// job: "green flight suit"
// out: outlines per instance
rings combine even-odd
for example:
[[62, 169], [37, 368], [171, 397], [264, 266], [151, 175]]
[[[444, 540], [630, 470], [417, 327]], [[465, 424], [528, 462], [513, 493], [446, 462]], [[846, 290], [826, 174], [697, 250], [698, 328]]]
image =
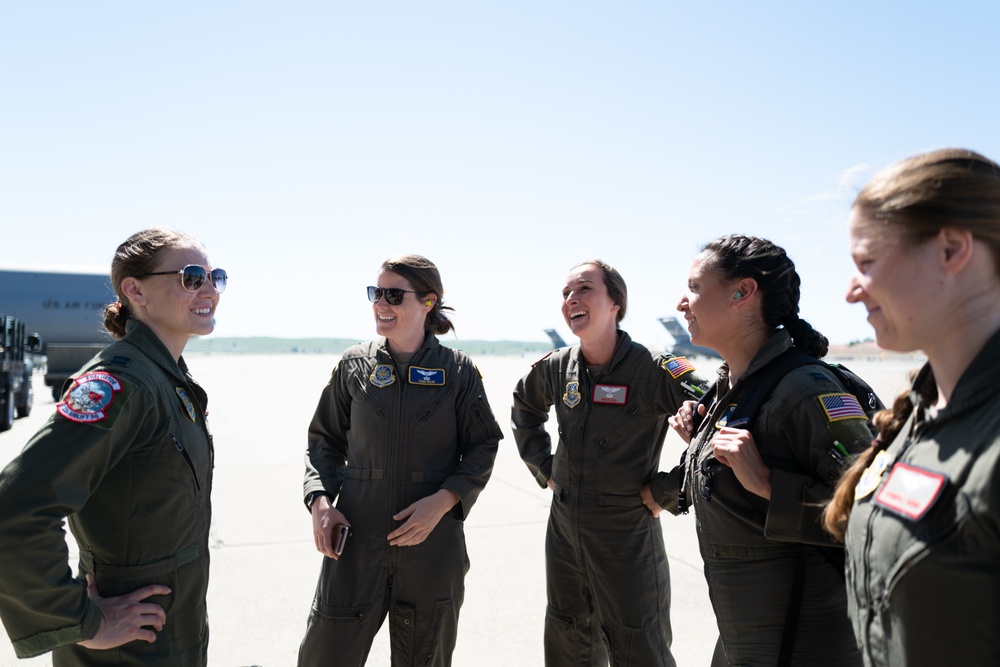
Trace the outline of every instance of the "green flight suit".
[[[711, 443], [717, 431], [726, 424], [751, 377], [791, 346], [790, 334], [780, 329], [759, 350], [742, 376], [730, 387], [725, 363], [719, 370], [716, 398], [691, 441], [683, 474], [685, 499], [693, 506], [709, 592], [730, 665], [774, 665], [779, 656], [790, 607], [797, 610], [792, 665], [858, 665], [860, 660], [847, 616], [841, 551], [818, 523], [823, 505], [849, 461], [835, 442], [852, 454], [865, 450], [873, 438], [867, 418], [855, 399], [853, 412], [824, 407], [823, 397], [852, 401], [831, 370], [813, 364], [795, 368], [775, 386], [755, 417], [751, 431], [764, 463], [772, 470], [770, 501], [746, 491], [731, 470], [714, 459]], [[653, 498], [676, 515], [681, 470], [661, 475], [650, 484]], [[796, 594], [796, 570], [805, 576], [800, 594]]]
[[[645, 506], [639, 493], [657, 469], [669, 419], [684, 401], [698, 399], [705, 385], [686, 358], [660, 354], [632, 341], [628, 334], [621, 330], [611, 363], [599, 370], [589, 371], [578, 346], [556, 350], [535, 364], [514, 390], [512, 413], [513, 434], [521, 456], [541, 488], [551, 479], [554, 487], [546, 538], [547, 607], [544, 636], [545, 665], [556, 666], [615, 665], [671, 666], [670, 579], [661, 525]], [[555, 450], [545, 424], [553, 407], [558, 421], [559, 441]]]
[[[206, 602], [209, 564], [208, 543], [214, 449], [206, 420], [207, 395], [192, 379], [182, 358], [178, 363], [148, 327], [130, 319], [125, 337], [107, 347], [83, 368], [50, 419], [0, 475], [0, 591], [0, 614], [18, 657], [31, 657], [51, 650], [54, 667], [85, 665], [197, 666], [206, 664], [208, 637]], [[168, 621], [153, 644], [136, 641], [105, 651], [85, 649], [75, 643], [93, 637], [100, 625], [100, 610], [88, 599], [83, 574], [93, 574], [102, 597], [118, 596], [154, 583], [166, 584], [173, 593], [145, 599], [163, 607]], [[79, 578], [73, 578], [67, 559], [67, 545], [60, 525], [65, 517], [80, 549]]]
[[[478, 370], [466, 353], [443, 346], [429, 331], [405, 372], [394, 360], [383, 337], [345, 350], [321, 396], [309, 429], [303, 494], [326, 492], [351, 524], [351, 537], [339, 559], [324, 558], [305, 634], [300, 646], [299, 666], [363, 666], [379, 628], [388, 616], [392, 666], [450, 666], [469, 566], [463, 523], [491, 475], [502, 432], [492, 414]], [[392, 516], [443, 488], [459, 496], [459, 503], [445, 514], [423, 542], [412, 546], [391, 546], [386, 536], [403, 524]]]
[[916, 377], [909, 397], [916, 407], [894, 441], [877, 458], [856, 486], [856, 499], [846, 533], [849, 613], [867, 666], [1000, 665], [1000, 411], [1000, 335], [995, 333], [961, 376], [944, 410], [933, 409], [937, 396], [935, 381], [929, 364]]

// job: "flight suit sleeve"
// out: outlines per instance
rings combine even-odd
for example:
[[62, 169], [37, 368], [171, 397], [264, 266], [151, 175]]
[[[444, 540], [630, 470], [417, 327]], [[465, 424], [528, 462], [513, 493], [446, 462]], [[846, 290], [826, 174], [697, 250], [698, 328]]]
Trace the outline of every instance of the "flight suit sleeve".
[[689, 400], [698, 401], [704, 396], [710, 384], [699, 375], [695, 366], [684, 357], [678, 357], [668, 354], [660, 355], [659, 364], [661, 373], [657, 374], [657, 388], [656, 393], [658, 409], [670, 415], [675, 414], [684, 402]]
[[[846, 398], [851, 397], [841, 390], [828, 393], [813, 391], [810, 396], [797, 393], [774, 396], [761, 408], [760, 432], [767, 434], [767, 451], [796, 462], [795, 469], [786, 465], [771, 465], [771, 497], [767, 505], [765, 536], [770, 539], [829, 545], [833, 541], [820, 524], [821, 514], [841, 475], [856, 455], [869, 447], [873, 435], [865, 417], [843, 417], [834, 412], [832, 416], [823, 406], [823, 397], [838, 394]], [[771, 464], [765, 455], [765, 463]]]
[[475, 502], [491, 476], [500, 441], [503, 435], [489, 404], [478, 369], [470, 362], [463, 367], [463, 374], [468, 378], [460, 394], [456, 407], [461, 450], [461, 459], [456, 469], [442, 484], [442, 488], [452, 491], [460, 497], [461, 519], [467, 518]]
[[[664, 354], [659, 357], [655, 395], [657, 407], [663, 414], [674, 415], [685, 401], [699, 401], [709, 387], [708, 382], [698, 374], [696, 368], [686, 358]], [[665, 510], [676, 515], [682, 512], [677, 502], [681, 486], [682, 468], [680, 464], [669, 471], [655, 473], [649, 481], [650, 492], [654, 500]], [[679, 460], [683, 452], [676, 455]]]
[[540, 487], [546, 488], [552, 473], [552, 448], [551, 437], [545, 427], [550, 409], [553, 403], [552, 392], [547, 378], [546, 363], [542, 360], [534, 365], [527, 375], [519, 381], [514, 391], [511, 415], [511, 424], [513, 435], [521, 457], [533, 475]]
[[328, 493], [332, 500], [336, 499], [343, 483], [348, 456], [347, 433], [350, 429], [351, 407], [352, 398], [345, 383], [349, 374], [341, 361], [332, 372], [330, 380], [323, 390], [313, 417], [309, 425], [303, 488], [304, 499], [314, 492]]
[[125, 455], [133, 443], [151, 441], [166, 425], [147, 389], [122, 379], [122, 389], [101, 418], [86, 424], [73, 421], [56, 412], [20, 453], [0, 474], [0, 544], [6, 545], [0, 552], [0, 614], [18, 658], [26, 658], [93, 637], [100, 627], [100, 609], [88, 599], [85, 582], [74, 578], [68, 562], [68, 549], [62, 524], [65, 517], [82, 509], [107, 474]]

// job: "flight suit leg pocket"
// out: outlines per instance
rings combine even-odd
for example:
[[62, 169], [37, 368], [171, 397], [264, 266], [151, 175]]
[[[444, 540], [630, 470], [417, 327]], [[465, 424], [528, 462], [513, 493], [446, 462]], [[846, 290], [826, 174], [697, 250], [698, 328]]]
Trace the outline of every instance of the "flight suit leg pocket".
[[674, 667], [675, 663], [669, 651], [668, 643], [662, 635], [662, 627], [658, 624], [653, 624], [643, 627], [622, 627], [621, 644], [613, 653], [612, 667]]
[[412, 605], [401, 602], [393, 602], [390, 608], [390, 640], [392, 660], [392, 665], [413, 665], [413, 650], [415, 633], [416, 609]]
[[299, 666], [339, 664], [359, 665], [363, 663], [380, 624], [380, 620], [370, 606], [336, 607], [327, 605], [318, 600], [314, 604], [308, 619], [306, 632], [300, 645], [298, 662]]
[[545, 664], [552, 666], [564, 665], [568, 667], [590, 664], [590, 650], [591, 638], [589, 632], [585, 633], [578, 619], [572, 614], [549, 605], [546, 610], [544, 633], [544, 644]]
[[439, 600], [434, 603], [430, 625], [425, 634], [420, 640], [421, 651], [417, 654], [415, 663], [429, 667], [444, 667], [450, 663], [450, 657], [457, 641], [457, 631], [460, 611], [464, 598], [464, 593], [453, 598], [445, 600]]

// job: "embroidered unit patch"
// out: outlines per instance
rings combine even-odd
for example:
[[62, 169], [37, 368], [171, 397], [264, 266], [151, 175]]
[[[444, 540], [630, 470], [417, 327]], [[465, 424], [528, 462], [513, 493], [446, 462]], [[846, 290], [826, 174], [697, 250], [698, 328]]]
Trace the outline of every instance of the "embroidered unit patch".
[[684, 356], [666, 359], [661, 363], [661, 367], [669, 373], [672, 378], [676, 379], [687, 373], [695, 370], [695, 368]]
[[567, 382], [566, 391], [563, 396], [562, 399], [565, 405], [571, 409], [577, 406], [581, 400], [581, 396], [579, 392], [579, 384], [577, 381]]
[[412, 366], [409, 369], [409, 383], [412, 384], [434, 386], [445, 386], [445, 369], [431, 369]]
[[92, 372], [79, 377], [74, 380], [74, 384], [67, 393], [64, 401], [56, 405], [57, 412], [69, 420], [81, 423], [93, 423], [107, 419], [108, 415], [106, 411], [113, 401], [115, 393], [122, 391], [122, 385], [116, 377], [107, 372]]
[[379, 388], [383, 388], [394, 383], [396, 378], [392, 366], [387, 364], [381, 364], [376, 366], [370, 376], [370, 381], [372, 385]]
[[593, 402], [596, 404], [621, 405], [625, 405], [627, 400], [628, 390], [627, 386], [596, 384], [593, 390]]
[[922, 518], [940, 496], [947, 479], [944, 475], [898, 462], [894, 465], [886, 482], [874, 499], [875, 503], [899, 515], [916, 521]]
[[196, 422], [196, 412], [193, 404], [187, 394], [185, 389], [181, 387], [176, 387], [175, 390], [177, 394], [187, 411], [189, 418], [192, 422]]
[[878, 487], [881, 482], [882, 476], [892, 458], [885, 450], [878, 452], [869, 466], [861, 475], [855, 489], [855, 500], [859, 500], [869, 495]]
[[834, 394], [825, 394], [817, 397], [818, 400], [829, 422], [837, 421], [847, 419], [860, 419], [867, 420], [867, 415], [854, 395], [847, 393], [838, 393]]

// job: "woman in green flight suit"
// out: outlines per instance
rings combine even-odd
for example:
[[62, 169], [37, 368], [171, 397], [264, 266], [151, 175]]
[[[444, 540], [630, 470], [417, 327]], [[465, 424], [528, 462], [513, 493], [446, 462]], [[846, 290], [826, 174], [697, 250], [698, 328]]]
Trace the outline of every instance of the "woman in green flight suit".
[[[93, 665], [198, 666], [207, 663], [208, 634], [206, 604], [209, 562], [208, 547], [213, 450], [206, 418], [207, 395], [192, 378], [181, 355], [190, 336], [212, 333], [214, 314], [228, 277], [224, 270], [212, 267], [201, 244], [191, 237], [170, 230], [152, 229], [136, 233], [117, 248], [110, 275], [118, 300], [105, 308], [105, 325], [116, 340], [81, 369], [47, 423], [0, 475], [0, 593], [0, 615], [19, 658], [51, 652], [54, 667]], [[79, 577], [71, 575], [61, 523], [65, 517], [80, 549]]]

